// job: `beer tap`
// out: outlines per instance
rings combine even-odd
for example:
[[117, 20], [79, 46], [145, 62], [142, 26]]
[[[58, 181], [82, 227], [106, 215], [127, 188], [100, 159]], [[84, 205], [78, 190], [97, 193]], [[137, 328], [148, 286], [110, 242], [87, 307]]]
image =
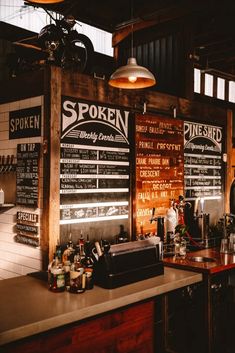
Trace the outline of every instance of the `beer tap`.
[[164, 243], [164, 218], [165, 217], [161, 216], [154, 217], [155, 213], [155, 208], [153, 208], [152, 211], [152, 217], [150, 219], [150, 225], [154, 220], [157, 224], [156, 234]]

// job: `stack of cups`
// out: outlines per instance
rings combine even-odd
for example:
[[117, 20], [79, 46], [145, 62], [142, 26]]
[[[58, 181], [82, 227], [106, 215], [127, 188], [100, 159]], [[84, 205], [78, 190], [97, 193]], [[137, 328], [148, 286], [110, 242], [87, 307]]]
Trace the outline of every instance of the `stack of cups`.
[[229, 237], [229, 252], [234, 253], [235, 253], [235, 233], [231, 233]]
[[235, 253], [235, 233], [231, 233], [229, 237], [221, 239], [221, 243], [220, 250], [221, 253]]

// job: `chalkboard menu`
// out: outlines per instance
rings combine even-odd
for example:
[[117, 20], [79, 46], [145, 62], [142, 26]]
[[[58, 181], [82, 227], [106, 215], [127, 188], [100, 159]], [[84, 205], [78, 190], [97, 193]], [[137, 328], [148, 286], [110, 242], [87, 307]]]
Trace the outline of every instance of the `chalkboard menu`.
[[222, 193], [222, 150], [223, 132], [222, 127], [206, 124], [184, 121], [184, 163], [185, 185], [185, 194], [187, 200], [194, 200], [198, 197], [205, 197], [208, 199], [213, 199], [220, 198]]
[[15, 237], [14, 236], [15, 241], [21, 243], [36, 247], [39, 246], [39, 235], [38, 224], [39, 218], [38, 214], [21, 211], [18, 211], [16, 217], [17, 221], [16, 228], [17, 233]]
[[40, 147], [40, 143], [26, 143], [22, 144], [17, 144], [17, 156], [16, 179], [16, 200], [17, 204], [19, 204], [34, 207], [38, 207], [38, 198], [39, 176], [39, 167]]
[[127, 220], [129, 216], [130, 168], [130, 146], [129, 148], [130, 115], [129, 111], [106, 105], [97, 104], [93, 102], [84, 101], [69, 97], [63, 97], [62, 102], [61, 148], [60, 171], [60, 225], [73, 224], [79, 224], [118, 220]]
[[153, 208], [155, 208], [155, 216], [165, 216], [166, 210], [169, 206], [169, 199], [178, 199], [179, 195], [183, 195], [183, 121], [176, 119], [171, 119], [161, 116], [138, 115], [136, 119], [136, 222], [137, 234], [142, 228], [144, 232], [155, 232], [156, 228], [156, 224], [150, 224], [150, 220]]

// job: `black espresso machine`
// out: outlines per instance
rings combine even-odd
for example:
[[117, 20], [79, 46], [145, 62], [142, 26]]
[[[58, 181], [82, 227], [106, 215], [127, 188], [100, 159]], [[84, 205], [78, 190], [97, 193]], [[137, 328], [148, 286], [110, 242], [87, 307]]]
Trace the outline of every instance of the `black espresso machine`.
[[133, 241], [125, 243], [112, 245], [109, 250], [101, 255], [94, 268], [94, 280], [96, 284], [104, 288], [111, 289], [159, 275], [164, 273], [163, 261], [162, 260], [163, 254], [162, 243], [159, 237], [153, 236], [145, 240]]

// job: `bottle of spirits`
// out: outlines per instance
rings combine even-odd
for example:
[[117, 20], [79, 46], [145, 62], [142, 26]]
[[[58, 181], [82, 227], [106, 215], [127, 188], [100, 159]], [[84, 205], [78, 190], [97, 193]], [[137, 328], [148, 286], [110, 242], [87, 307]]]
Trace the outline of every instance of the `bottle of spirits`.
[[59, 262], [58, 257], [55, 257], [55, 262], [54, 260], [52, 264], [51, 263], [50, 272], [49, 289], [53, 292], [61, 292], [65, 290], [65, 275], [62, 263]]
[[82, 231], [80, 232], [79, 245], [80, 255], [81, 257], [85, 257], [84, 243], [84, 239]]
[[76, 254], [74, 257], [74, 261], [71, 265], [70, 272], [70, 292], [75, 293], [82, 293], [85, 291], [86, 287], [86, 277], [83, 264], [82, 264], [80, 255], [81, 254], [77, 253]]
[[62, 262], [62, 248], [60, 244], [57, 244], [56, 246], [56, 250], [55, 254], [59, 261], [60, 262]]
[[128, 241], [128, 237], [127, 233], [124, 229], [124, 225], [120, 225], [120, 231], [118, 235], [117, 236], [117, 241], [115, 242], [119, 243], [123, 243]]
[[70, 261], [72, 264], [75, 252], [75, 248], [72, 240], [72, 236], [70, 232], [69, 238], [66, 249], [64, 251], [62, 257], [62, 262], [65, 263], [65, 261]]
[[68, 260], [66, 260], [63, 265], [65, 276], [65, 285], [67, 292], [70, 288], [70, 278], [71, 262]]
[[174, 204], [174, 200], [170, 200], [170, 206], [167, 210], [166, 215], [166, 234], [167, 242], [168, 244], [172, 242], [174, 238], [175, 228], [177, 224], [177, 215], [174, 208], [173, 209]]

